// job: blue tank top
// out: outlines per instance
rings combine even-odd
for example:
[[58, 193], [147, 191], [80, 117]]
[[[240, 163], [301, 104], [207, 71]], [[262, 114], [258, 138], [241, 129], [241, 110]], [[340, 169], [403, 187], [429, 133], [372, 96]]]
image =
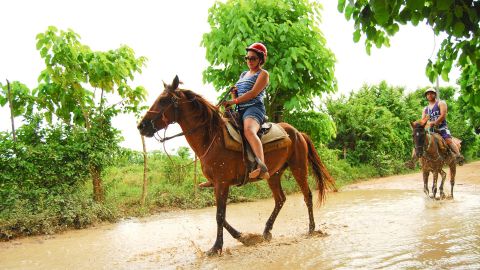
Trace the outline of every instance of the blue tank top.
[[[243, 95], [252, 89], [256, 82], [260, 73], [263, 70], [259, 70], [253, 75], [248, 77], [244, 75], [248, 74], [246, 70], [241, 74], [239, 79], [236, 83], [235, 85], [238, 89], [237, 93], [239, 97]], [[267, 85], [256, 97], [243, 103], [239, 104], [238, 105], [239, 108], [243, 108], [251, 106], [255, 104], [262, 104], [263, 106], [263, 102], [265, 95], [265, 89], [269, 86]]]
[[[439, 106], [437, 101], [431, 109], [430, 109], [428, 105], [426, 106], [424, 111], [426, 115], [429, 115], [430, 117], [429, 121], [432, 122], [437, 120], [440, 116], [441, 115]], [[440, 129], [444, 129], [447, 127], [447, 123], [445, 118], [441, 123], [438, 128]]]

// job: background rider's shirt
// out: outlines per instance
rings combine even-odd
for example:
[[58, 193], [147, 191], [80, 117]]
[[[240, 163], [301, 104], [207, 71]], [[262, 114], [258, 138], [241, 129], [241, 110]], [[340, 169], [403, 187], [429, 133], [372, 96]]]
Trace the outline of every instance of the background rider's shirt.
[[[439, 105], [439, 101], [436, 101], [433, 107], [431, 108], [427, 105], [424, 110], [425, 114], [430, 116], [430, 117], [429, 121], [432, 122], [437, 120], [440, 116], [441, 115]], [[440, 130], [448, 128], [447, 127], [447, 123], [445, 118], [440, 124], [438, 127]]]

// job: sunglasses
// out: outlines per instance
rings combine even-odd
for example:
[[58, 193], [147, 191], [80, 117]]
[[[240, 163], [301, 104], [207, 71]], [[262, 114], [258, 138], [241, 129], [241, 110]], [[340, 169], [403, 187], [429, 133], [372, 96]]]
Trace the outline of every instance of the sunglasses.
[[252, 57], [246, 56], [243, 58], [247, 61], [257, 61], [259, 58], [255, 56], [250, 56]]

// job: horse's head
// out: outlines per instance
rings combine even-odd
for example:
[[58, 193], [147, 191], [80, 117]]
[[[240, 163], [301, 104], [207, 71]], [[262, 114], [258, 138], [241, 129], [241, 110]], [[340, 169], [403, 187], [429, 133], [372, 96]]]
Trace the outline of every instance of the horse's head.
[[178, 76], [176, 76], [173, 81], [171, 85], [169, 85], [164, 83], [164, 90], [155, 101], [140, 122], [137, 127], [142, 135], [147, 137], [151, 137], [158, 131], [165, 128], [170, 124], [178, 121], [178, 109], [180, 97], [178, 91], [176, 91], [178, 87], [180, 82]]
[[426, 121], [421, 120], [423, 121], [418, 121], [411, 123], [412, 130], [413, 134], [412, 134], [414, 145], [415, 143], [415, 153], [418, 158], [422, 157], [424, 153], [424, 148], [426, 136], [425, 125], [426, 125]]

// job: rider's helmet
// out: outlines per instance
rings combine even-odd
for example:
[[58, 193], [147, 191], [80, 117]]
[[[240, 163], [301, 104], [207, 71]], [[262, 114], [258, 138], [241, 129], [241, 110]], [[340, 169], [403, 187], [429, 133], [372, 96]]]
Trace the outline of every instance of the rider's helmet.
[[427, 94], [427, 93], [432, 92], [436, 95], [434, 96], [437, 96], [437, 92], [434, 88], [430, 87], [431, 88], [426, 89], [424, 93], [425, 98]]
[[251, 44], [248, 48], [247, 46], [246, 51], [253, 51], [255, 52], [261, 57], [262, 63], [265, 63], [267, 56], [267, 49], [265, 45], [259, 42]]

